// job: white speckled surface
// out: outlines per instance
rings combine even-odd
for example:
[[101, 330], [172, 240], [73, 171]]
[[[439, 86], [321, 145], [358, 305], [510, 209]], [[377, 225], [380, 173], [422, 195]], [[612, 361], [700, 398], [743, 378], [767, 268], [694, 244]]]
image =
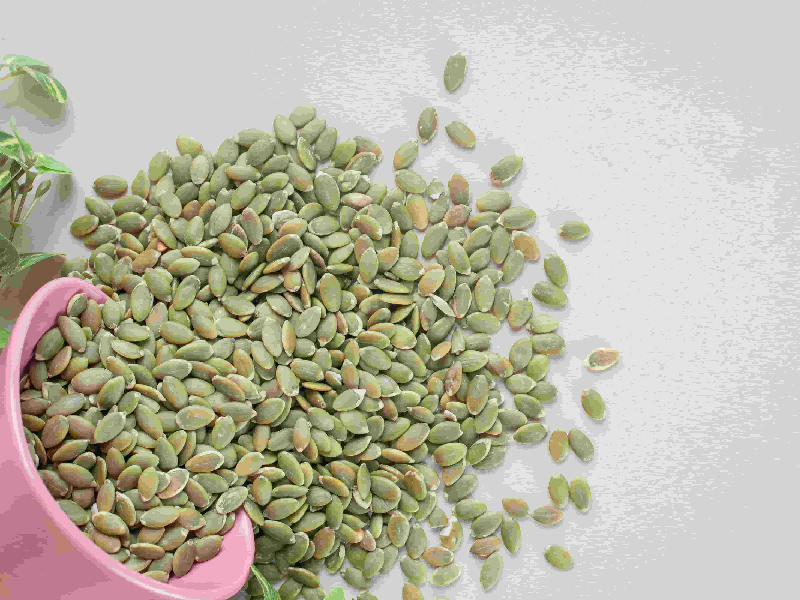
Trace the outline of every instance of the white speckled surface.
[[[89, 254], [68, 232], [68, 223], [84, 212], [83, 200], [96, 176], [111, 172], [131, 178], [163, 147], [174, 153], [177, 133], [190, 133], [214, 151], [222, 139], [248, 126], [270, 129], [273, 117], [309, 100], [343, 138], [365, 134], [381, 144], [385, 158], [372, 180], [391, 183], [391, 159], [398, 145], [414, 136], [418, 112], [431, 103], [439, 110], [440, 132], [421, 152], [414, 170], [445, 182], [458, 170], [470, 181], [473, 198], [488, 188], [488, 169], [500, 156], [522, 154], [526, 165], [508, 191], [538, 212], [532, 232], [544, 253], [555, 251], [565, 259], [570, 275], [568, 309], [556, 312], [569, 353], [552, 364], [549, 379], [559, 387], [558, 401], [546, 408], [549, 429], [579, 427], [593, 439], [597, 455], [586, 465], [572, 456], [556, 467], [543, 447], [510, 446], [503, 467], [483, 477], [475, 495], [496, 509], [505, 495], [521, 495], [534, 507], [548, 503], [546, 484], [551, 471], [586, 478], [595, 498], [587, 515], [568, 508], [563, 523], [552, 529], [523, 521], [524, 549], [505, 561], [505, 574], [492, 594], [512, 598], [742, 597], [788, 589], [796, 551], [787, 534], [800, 524], [790, 499], [797, 475], [798, 408], [794, 368], [798, 349], [797, 120], [789, 59], [789, 14], [779, 3], [761, 2], [745, 15], [727, 3], [576, 2], [566, 6], [527, 2], [471, 3], [459, 8], [441, 3], [341, 2], [324, 4], [218, 3], [141, 2], [132, 5], [86, 2], [25, 34], [3, 29], [2, 53], [21, 53], [49, 61], [70, 95], [65, 111], [56, 115], [19, 97], [21, 83], [0, 82], [0, 128], [13, 116], [36, 149], [56, 156], [76, 172], [70, 196], [36, 207], [29, 249]], [[467, 568], [453, 589], [422, 588], [426, 598], [483, 598], [468, 537], [456, 557]], [[468, 57], [467, 82], [453, 95], [442, 85], [443, 62], [458, 49]], [[587, 372], [580, 362], [596, 346], [613, 346], [621, 351], [620, 364], [599, 376]], [[579, 406], [580, 390], [594, 386], [607, 401], [605, 423], [591, 423]], [[453, 119], [467, 122], [479, 138], [474, 151], [460, 150], [448, 140], [443, 127]], [[583, 242], [565, 243], [554, 232], [560, 221], [575, 217], [586, 221], [594, 232]], [[570, 573], [555, 572], [542, 558], [544, 546], [563, 543], [576, 558]], [[371, 590], [383, 600], [399, 599], [403, 577], [398, 567]], [[511, 287], [517, 298], [544, 276], [540, 260]], [[495, 346], [506, 353], [515, 336], [506, 330]], [[323, 586], [344, 585], [325, 573]]]

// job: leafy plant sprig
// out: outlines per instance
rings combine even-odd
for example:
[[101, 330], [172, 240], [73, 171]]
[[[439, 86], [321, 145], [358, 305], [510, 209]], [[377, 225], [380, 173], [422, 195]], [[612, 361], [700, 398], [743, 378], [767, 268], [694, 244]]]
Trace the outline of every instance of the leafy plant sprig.
[[[273, 587], [260, 571], [259, 571], [253, 566], [251, 566], [251, 571], [258, 581], [264, 594], [264, 600], [280, 600], [280, 595]], [[343, 589], [338, 587], [333, 589], [330, 593], [325, 596], [325, 600], [344, 600], [344, 593]]]
[[8, 54], [3, 57], [3, 62], [0, 66], [0, 71], [7, 66], [11, 72], [0, 78], [0, 82], [22, 74], [29, 74], [43, 87], [50, 97], [62, 104], [65, 103], [67, 95], [65, 88], [57, 79], [41, 71], [50, 66], [45, 63], [23, 55], [13, 54]]
[[[19, 135], [14, 118], [10, 119], [11, 134], [0, 131], [0, 168], [9, 167], [0, 172], [0, 206], [9, 201], [9, 220], [12, 230], [7, 238], [0, 232], [0, 283], [4, 276], [11, 275], [28, 268], [44, 259], [59, 255], [54, 253], [19, 253], [12, 243], [17, 229], [30, 215], [32, 210], [52, 185], [52, 180], [41, 181], [36, 189], [33, 202], [23, 215], [27, 195], [32, 191], [34, 180], [43, 173], [71, 174], [72, 172], [66, 165], [49, 156], [33, 151], [32, 146]], [[18, 182], [24, 175], [25, 179], [22, 183]]]

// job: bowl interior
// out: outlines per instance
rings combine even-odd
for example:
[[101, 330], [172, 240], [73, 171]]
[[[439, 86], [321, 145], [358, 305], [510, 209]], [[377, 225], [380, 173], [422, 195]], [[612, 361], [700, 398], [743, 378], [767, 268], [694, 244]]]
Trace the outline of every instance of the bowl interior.
[[14, 446], [18, 452], [16, 459], [37, 498], [60, 532], [64, 534], [74, 547], [111, 576], [121, 578], [140, 589], [144, 597], [184, 599], [227, 599], [239, 590], [247, 578], [254, 554], [254, 542], [250, 518], [240, 508], [233, 528], [223, 536], [223, 543], [219, 554], [209, 561], [195, 564], [186, 577], [172, 578], [168, 584], [160, 584], [121, 565], [88, 539], [71, 521], [57, 504], [42, 481], [30, 456], [24, 434], [19, 401], [19, 380], [27, 371], [33, 358], [35, 347], [42, 335], [56, 325], [58, 316], [64, 314], [67, 303], [74, 294], [82, 292], [101, 305], [109, 298], [92, 284], [76, 278], [60, 278], [45, 285], [31, 298], [19, 316], [3, 354], [4, 363], [2, 389], [5, 412], [11, 420]]

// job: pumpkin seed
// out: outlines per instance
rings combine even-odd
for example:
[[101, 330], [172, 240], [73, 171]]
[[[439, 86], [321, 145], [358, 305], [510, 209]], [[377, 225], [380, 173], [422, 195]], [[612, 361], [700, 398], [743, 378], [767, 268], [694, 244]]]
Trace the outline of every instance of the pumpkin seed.
[[472, 148], [475, 146], [476, 140], [475, 136], [471, 129], [463, 123], [457, 121], [453, 121], [445, 127], [445, 131], [453, 142], [457, 145], [466, 148]]
[[504, 560], [500, 553], [495, 552], [487, 557], [481, 568], [479, 580], [484, 591], [489, 589], [496, 585], [500, 578], [502, 572]]
[[438, 128], [438, 120], [436, 110], [432, 107], [426, 107], [419, 116], [417, 129], [420, 140], [423, 144], [427, 144], [435, 134]]
[[564, 306], [567, 302], [567, 297], [563, 290], [549, 282], [540, 281], [535, 284], [532, 289], [532, 294], [536, 299], [545, 304], [552, 306]]
[[499, 187], [507, 185], [519, 172], [521, 169], [523, 161], [522, 157], [515, 155], [510, 155], [501, 159], [491, 168], [490, 175], [490, 182], [494, 185]]
[[532, 516], [537, 522], [549, 525], [556, 524], [562, 520], [563, 514], [556, 506], [545, 506], [537, 508], [533, 511]]
[[556, 462], [563, 462], [567, 456], [570, 448], [567, 432], [559, 429], [551, 433], [549, 443], [549, 452], [552, 459]]
[[619, 356], [619, 352], [610, 348], [597, 348], [592, 351], [584, 362], [584, 364], [591, 372], [600, 372], [606, 370], [617, 363]]
[[504, 545], [508, 551], [514, 554], [518, 551], [521, 545], [521, 530], [519, 524], [515, 518], [509, 517], [504, 517], [501, 528], [501, 534]]
[[556, 568], [563, 570], [571, 569], [574, 565], [574, 561], [569, 552], [559, 545], [550, 545], [545, 548], [544, 553], [545, 558], [549, 564]]
[[548, 492], [553, 503], [558, 509], [564, 509], [567, 505], [569, 501], [569, 485], [565, 477], [561, 474], [556, 473], [551, 476], [548, 485]]
[[581, 398], [581, 402], [585, 412], [590, 417], [595, 420], [600, 420], [604, 419], [605, 413], [605, 404], [600, 394], [596, 391], [592, 389], [586, 389], [582, 391]]
[[453, 92], [460, 87], [464, 80], [466, 69], [466, 58], [459, 52], [449, 57], [446, 63], [444, 71], [444, 84], [447, 91]]
[[569, 448], [570, 446], [578, 457], [585, 462], [590, 461], [594, 454], [594, 448], [592, 443], [586, 435], [576, 428], [572, 428], [568, 434]]
[[584, 223], [579, 221], [566, 221], [559, 226], [558, 231], [559, 236], [567, 240], [581, 240], [588, 236], [590, 231], [588, 226]]

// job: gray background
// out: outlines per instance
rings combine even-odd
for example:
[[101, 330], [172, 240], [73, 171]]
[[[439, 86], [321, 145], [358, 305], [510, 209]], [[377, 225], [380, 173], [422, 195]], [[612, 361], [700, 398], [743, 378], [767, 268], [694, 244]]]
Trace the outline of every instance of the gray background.
[[[788, 589], [796, 551], [788, 532], [797, 531], [796, 375], [798, 305], [796, 197], [799, 118], [796, 109], [793, 15], [785, 2], [758, 2], [749, 12], [728, 2], [483, 2], [460, 8], [443, 3], [339, 2], [324, 4], [139, 2], [124, 9], [103, 3], [36, 4], [42, 19], [2, 34], [2, 53], [23, 53], [49, 62], [70, 95], [64, 112], [42, 100], [29, 82], [0, 83], [0, 125], [13, 115], [35, 149], [54, 155], [74, 169], [75, 177], [38, 206], [22, 238], [34, 249], [89, 254], [67, 231], [97, 175], [113, 173], [131, 178], [163, 147], [176, 154], [175, 136], [189, 132], [214, 151], [222, 139], [248, 126], [270, 129], [273, 117], [309, 100], [343, 138], [364, 134], [378, 141], [386, 157], [372, 179], [391, 183], [391, 159], [398, 145], [414, 136], [418, 113], [430, 103], [439, 110], [440, 132], [421, 152], [415, 170], [446, 182], [457, 170], [471, 182], [473, 198], [489, 188], [487, 171], [499, 157], [516, 152], [526, 164], [509, 191], [539, 214], [531, 231], [543, 251], [563, 255], [570, 273], [569, 308], [556, 312], [569, 352], [550, 367], [560, 398], [546, 409], [549, 429], [579, 427], [595, 441], [596, 458], [586, 465], [573, 456], [555, 466], [544, 448], [511, 445], [503, 466], [482, 478], [476, 496], [497, 510], [503, 496], [521, 495], [534, 507], [548, 503], [546, 484], [551, 471], [586, 478], [595, 497], [588, 515], [570, 508], [555, 529], [523, 521], [524, 547], [514, 558], [506, 554], [504, 578], [494, 591], [510, 598], [545, 597], [742, 596]], [[468, 534], [457, 557], [466, 567], [453, 589], [422, 588], [426, 597], [475, 598], [482, 596]], [[468, 58], [467, 80], [455, 95], [446, 93], [441, 80], [445, 58], [460, 49]], [[622, 352], [619, 364], [602, 375], [589, 374], [580, 361], [596, 346], [613, 346]], [[579, 405], [580, 390], [594, 386], [607, 401], [605, 423], [590, 422]], [[469, 123], [479, 139], [474, 152], [457, 149], [442, 130], [453, 119]], [[560, 242], [554, 230], [566, 218], [584, 219], [594, 231], [583, 243]], [[564, 544], [576, 559], [575, 569], [556, 573], [541, 554], [550, 543]], [[403, 577], [398, 568], [371, 590], [383, 599], [399, 598]], [[539, 261], [511, 286], [517, 299], [544, 275]], [[516, 335], [506, 330], [496, 347], [505, 353]], [[323, 586], [345, 585], [325, 574]]]

